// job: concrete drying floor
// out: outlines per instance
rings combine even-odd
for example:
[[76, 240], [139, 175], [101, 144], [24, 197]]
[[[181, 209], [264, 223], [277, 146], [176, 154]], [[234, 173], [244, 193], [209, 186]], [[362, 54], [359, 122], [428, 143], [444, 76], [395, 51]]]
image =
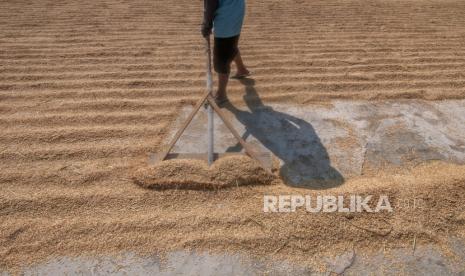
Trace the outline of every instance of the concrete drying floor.
[[[46, 263], [27, 268], [23, 271], [23, 275], [200, 275], [205, 276], [214, 275], [331, 275], [344, 273], [345, 275], [465, 275], [465, 241], [456, 239], [450, 239], [450, 251], [453, 255], [444, 256], [437, 248], [430, 246], [418, 246], [414, 252], [411, 248], [399, 248], [362, 255], [356, 252], [344, 252], [333, 258], [324, 258], [328, 268], [324, 273], [310, 267], [302, 267], [285, 262], [253, 259], [237, 255], [216, 255], [176, 252], [170, 253], [164, 261], [157, 256], [147, 257], [139, 257], [130, 253], [117, 257], [104, 256], [97, 258], [71, 258], [65, 257], [51, 260]], [[0, 274], [2, 276], [6, 276], [8, 273]]]
[[[361, 101], [335, 101], [322, 105], [291, 106], [282, 104], [266, 106], [256, 97], [249, 95], [245, 98], [247, 105], [239, 106], [229, 104], [223, 108], [237, 129], [246, 140], [265, 151], [271, 151], [280, 161], [280, 173], [289, 185], [317, 188], [313, 180], [332, 180], [334, 185], [341, 185], [345, 179], [363, 174], [369, 174], [386, 167], [397, 167], [433, 160], [443, 160], [456, 163], [465, 163], [465, 101], [444, 101], [436, 102], [405, 100], [371, 102]], [[140, 258], [130, 253], [117, 258], [106, 256], [95, 258], [59, 258], [24, 270], [25, 275], [241, 275], [319, 275], [314, 268], [297, 266], [284, 262], [257, 260], [236, 255], [214, 255], [179, 252], [172, 252], [163, 262], [157, 256]], [[454, 254], [446, 256], [435, 246], [418, 246], [414, 252], [409, 248], [382, 250], [367, 255], [356, 252], [343, 252], [336, 258], [326, 260], [328, 270], [321, 275], [328, 275], [332, 272], [340, 273], [345, 271], [345, 275], [367, 275], [382, 272], [386, 275], [463, 275], [465, 271], [465, 240], [451, 239], [449, 251]], [[204, 152], [206, 148], [206, 112], [202, 109], [175, 147], [175, 152]], [[242, 150], [217, 116], [215, 120], [216, 139], [215, 150], [219, 152]], [[174, 134], [193, 108], [185, 107], [172, 129]]]
[[[431, 160], [442, 160], [455, 163], [465, 163], [465, 101], [440, 101], [396, 100], [369, 102], [365, 101], [334, 101], [328, 104], [318, 105], [295, 106], [280, 104], [266, 105], [252, 94], [248, 93], [245, 98], [246, 105], [242, 106], [227, 104], [223, 109], [243, 138], [263, 151], [269, 151], [280, 160], [280, 173], [288, 185], [318, 188], [316, 180], [322, 180], [335, 186], [342, 184], [345, 179], [364, 174], [374, 173], [382, 169], [412, 165]], [[207, 145], [206, 132], [207, 117], [206, 111], [202, 109], [176, 145], [173, 152], [194, 153], [206, 152]], [[233, 152], [242, 150], [234, 138], [222, 123], [219, 117], [215, 117], [215, 152]], [[173, 127], [171, 137], [175, 133], [192, 109], [186, 106]]]

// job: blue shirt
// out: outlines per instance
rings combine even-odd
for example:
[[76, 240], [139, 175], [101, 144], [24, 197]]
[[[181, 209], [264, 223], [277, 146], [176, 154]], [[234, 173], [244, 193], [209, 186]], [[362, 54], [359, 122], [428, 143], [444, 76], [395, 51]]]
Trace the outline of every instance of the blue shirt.
[[241, 33], [242, 26], [245, 14], [245, 0], [219, 0], [219, 6], [216, 11], [213, 23], [214, 32], [214, 36], [220, 38], [226, 38], [236, 36]]

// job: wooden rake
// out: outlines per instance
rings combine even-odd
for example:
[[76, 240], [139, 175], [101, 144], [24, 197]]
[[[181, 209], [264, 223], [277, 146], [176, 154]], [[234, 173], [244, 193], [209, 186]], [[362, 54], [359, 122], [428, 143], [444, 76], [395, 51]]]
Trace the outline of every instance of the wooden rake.
[[[213, 89], [212, 71], [211, 62], [211, 47], [210, 38], [206, 38], [206, 45], [207, 67], [207, 91], [196, 104], [193, 110], [172, 139], [163, 152], [151, 157], [149, 162], [154, 163], [172, 159], [194, 159], [207, 160], [210, 166], [215, 160], [224, 156], [236, 155], [241, 153], [225, 153], [219, 154], [214, 152], [214, 124], [213, 120], [215, 111], [227, 128], [232, 134], [243, 148], [246, 155], [258, 161], [262, 167], [270, 171], [272, 167], [271, 153], [258, 153], [246, 142], [242, 138], [236, 130], [220, 108], [216, 103], [212, 95]], [[172, 149], [181, 136], [192, 121], [194, 117], [203, 105], [207, 105], [208, 123], [208, 152], [203, 154], [187, 153], [170, 153]]]

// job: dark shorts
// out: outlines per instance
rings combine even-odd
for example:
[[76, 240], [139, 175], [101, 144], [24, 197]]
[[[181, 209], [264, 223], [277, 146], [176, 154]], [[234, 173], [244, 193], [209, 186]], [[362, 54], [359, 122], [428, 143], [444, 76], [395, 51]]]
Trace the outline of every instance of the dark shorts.
[[214, 67], [215, 71], [220, 74], [230, 74], [230, 67], [231, 63], [234, 59], [238, 52], [238, 46], [239, 36], [235, 36], [228, 38], [220, 38], [214, 37], [214, 55], [213, 59]]

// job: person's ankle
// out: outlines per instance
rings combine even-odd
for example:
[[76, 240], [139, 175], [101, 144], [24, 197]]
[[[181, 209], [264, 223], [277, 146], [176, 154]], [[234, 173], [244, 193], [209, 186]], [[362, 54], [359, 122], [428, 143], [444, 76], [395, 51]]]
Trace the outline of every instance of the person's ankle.
[[214, 93], [214, 98], [219, 99], [227, 98], [227, 96], [226, 91], [216, 91], [215, 95]]

